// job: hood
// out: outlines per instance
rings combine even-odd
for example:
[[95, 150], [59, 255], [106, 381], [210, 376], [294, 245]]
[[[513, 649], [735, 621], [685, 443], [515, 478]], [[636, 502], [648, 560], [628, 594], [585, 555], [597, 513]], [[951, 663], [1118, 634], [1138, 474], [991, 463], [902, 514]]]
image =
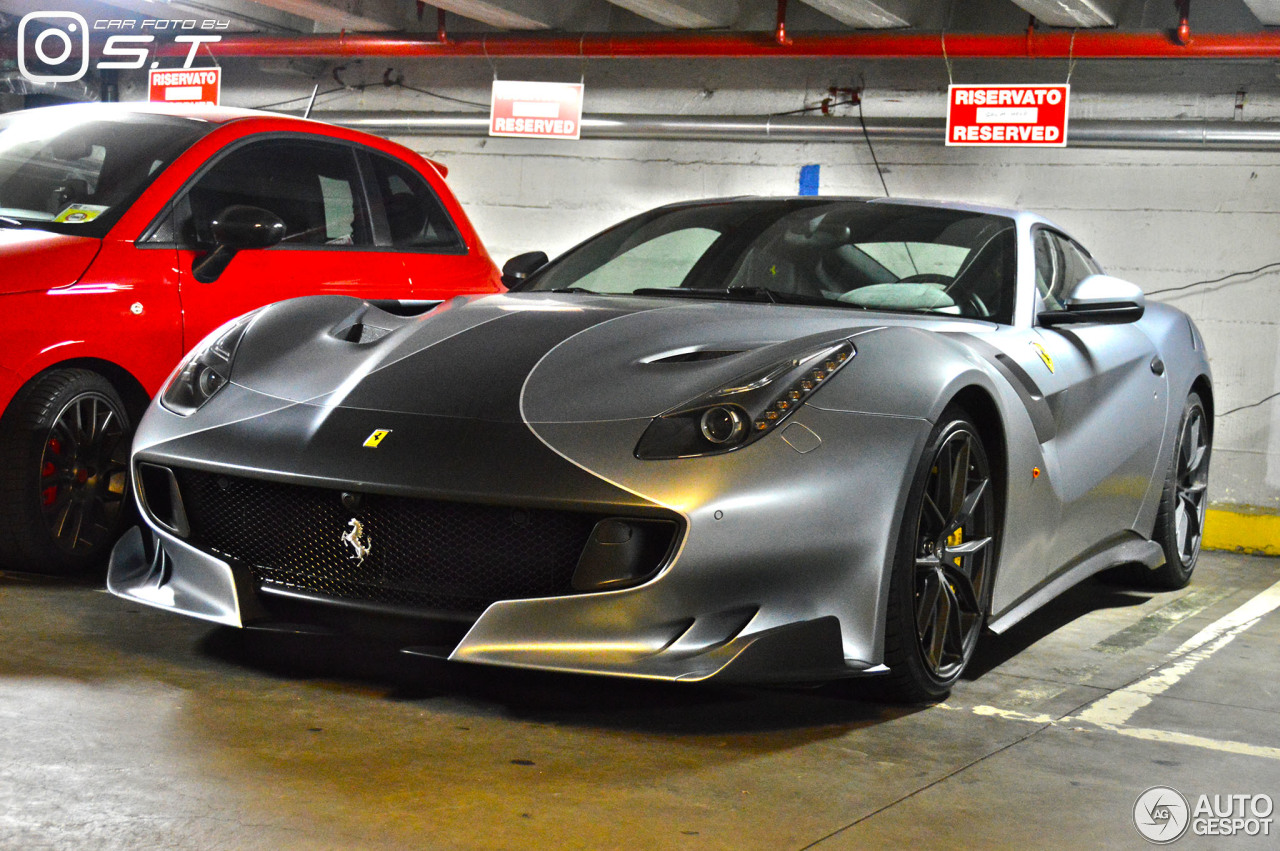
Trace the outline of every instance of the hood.
[[0, 293], [7, 294], [45, 290], [72, 285], [83, 275], [98, 252], [102, 241], [96, 238], [52, 233], [36, 229], [0, 227]]
[[240, 345], [231, 376], [233, 383], [289, 401], [324, 406], [507, 422], [587, 422], [651, 417], [791, 355], [798, 345], [845, 337], [874, 328], [904, 322], [903, 318], [847, 310], [654, 298], [514, 293], [482, 297], [459, 297], [419, 317], [395, 316], [367, 303], [339, 297], [303, 298], [271, 307], [253, 323]]

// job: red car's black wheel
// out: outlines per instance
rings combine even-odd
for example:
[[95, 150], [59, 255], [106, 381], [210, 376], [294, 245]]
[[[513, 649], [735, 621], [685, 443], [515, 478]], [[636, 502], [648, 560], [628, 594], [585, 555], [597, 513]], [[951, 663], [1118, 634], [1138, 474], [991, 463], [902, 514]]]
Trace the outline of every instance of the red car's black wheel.
[[113, 385], [96, 372], [80, 369], [57, 369], [36, 378], [16, 395], [0, 426], [0, 502], [9, 521], [0, 531], [0, 562], [8, 567], [41, 572], [64, 573], [84, 568], [103, 558], [118, 534], [128, 503], [128, 455], [134, 428], [123, 401]]

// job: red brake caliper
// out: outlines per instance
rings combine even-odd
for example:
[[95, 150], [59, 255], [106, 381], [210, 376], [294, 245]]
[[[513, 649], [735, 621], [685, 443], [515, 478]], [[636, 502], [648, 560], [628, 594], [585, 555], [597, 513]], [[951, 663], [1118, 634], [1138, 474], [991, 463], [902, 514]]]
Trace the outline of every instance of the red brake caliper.
[[[55, 484], [42, 489], [42, 502], [44, 506], [51, 506], [56, 500], [58, 488]], [[48, 478], [56, 475], [56, 468], [52, 461], [46, 460], [42, 468], [42, 478]], [[61, 455], [60, 441], [56, 438], [51, 438], [47, 445], [48, 450], [54, 454]]]

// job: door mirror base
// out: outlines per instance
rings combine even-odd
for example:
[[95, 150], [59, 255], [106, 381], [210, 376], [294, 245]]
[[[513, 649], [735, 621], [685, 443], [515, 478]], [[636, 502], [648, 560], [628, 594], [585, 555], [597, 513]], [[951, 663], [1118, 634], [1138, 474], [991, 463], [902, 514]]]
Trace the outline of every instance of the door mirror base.
[[1070, 324], [1094, 323], [1099, 324], [1122, 324], [1135, 322], [1145, 314], [1145, 298], [1140, 288], [1129, 282], [1101, 274], [1095, 274], [1086, 277], [1077, 283], [1064, 298], [1062, 309], [1041, 311], [1037, 317], [1037, 324], [1047, 327]]
[[508, 259], [502, 268], [502, 283], [509, 289], [514, 288], [525, 281], [528, 277], [548, 263], [548, 255], [541, 251], [533, 251], [520, 254]]
[[281, 242], [286, 232], [286, 225], [277, 215], [265, 209], [247, 205], [232, 205], [223, 209], [211, 223], [211, 230], [216, 246], [214, 250], [200, 258], [193, 264], [192, 275], [200, 283], [212, 283], [222, 274], [238, 251], [247, 249], [268, 248]]

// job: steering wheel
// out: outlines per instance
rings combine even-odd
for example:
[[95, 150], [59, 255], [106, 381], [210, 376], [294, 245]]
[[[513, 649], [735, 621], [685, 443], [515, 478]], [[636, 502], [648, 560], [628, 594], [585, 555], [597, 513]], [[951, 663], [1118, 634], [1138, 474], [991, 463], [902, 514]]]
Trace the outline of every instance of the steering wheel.
[[967, 306], [972, 309], [974, 316], [983, 318], [990, 317], [991, 313], [980, 296], [975, 292], [971, 292], [967, 294], [966, 301]]
[[954, 279], [950, 276], [936, 273], [919, 273], [899, 278], [898, 283], [917, 283], [938, 284], [947, 285], [952, 283]]

